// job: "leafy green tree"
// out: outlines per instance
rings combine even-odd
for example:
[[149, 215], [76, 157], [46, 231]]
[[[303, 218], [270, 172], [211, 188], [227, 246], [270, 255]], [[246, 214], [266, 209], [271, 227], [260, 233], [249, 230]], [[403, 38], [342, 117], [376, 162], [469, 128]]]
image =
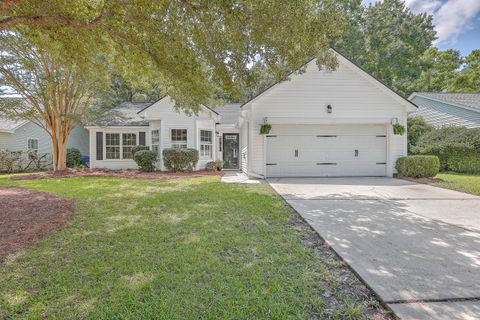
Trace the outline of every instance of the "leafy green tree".
[[5, 0], [0, 4], [0, 30], [16, 30], [20, 25], [50, 35], [53, 41], [61, 43], [64, 48], [63, 54], [74, 59], [84, 59], [77, 51], [87, 49], [89, 54], [105, 55], [109, 67], [131, 84], [151, 80], [158, 81], [165, 94], [172, 96], [180, 108], [194, 110], [208, 101], [219, 88], [235, 97], [240, 97], [239, 88], [235, 85], [248, 74], [248, 66], [252, 61], [261, 60], [280, 78], [284, 76], [277, 67], [280, 63], [290, 70], [296, 70], [307, 60], [313, 57], [319, 58], [319, 66], [334, 67], [336, 61], [328, 51], [330, 38], [341, 34], [343, 21], [335, 0], [272, 0], [236, 1], [136, 0], [128, 1], [116, 0], [102, 1], [82, 0], [76, 1], [54, 0]]
[[[91, 91], [97, 84], [102, 83], [99, 79], [106, 75], [104, 59], [89, 56], [89, 60], [83, 60], [73, 63], [71, 59], [63, 55], [63, 48], [59, 43], [53, 42], [48, 34], [30, 31], [23, 34], [4, 30], [0, 34], [0, 86], [5, 85], [14, 90], [18, 94], [24, 99], [0, 99], [0, 112], [10, 117], [19, 119], [30, 120], [45, 130], [50, 135], [52, 143], [52, 154], [54, 170], [59, 171], [66, 169], [67, 142], [72, 131], [75, 127], [90, 111]], [[85, 68], [82, 62], [97, 68]], [[10, 103], [6, 101], [14, 101], [17, 103]]]
[[458, 50], [450, 49], [443, 51], [439, 50], [438, 48], [432, 47], [425, 52], [423, 56], [419, 60], [419, 64], [422, 70], [420, 75], [413, 84], [412, 91], [437, 92], [444, 90], [451, 91], [458, 75], [458, 70], [461, 66], [463, 62], [460, 52]]
[[334, 42], [334, 46], [348, 57], [384, 82], [405, 95], [409, 94], [411, 83], [422, 73], [418, 60], [431, 45], [436, 35], [432, 21], [432, 17], [426, 13], [416, 14], [409, 9], [402, 0], [387, 0], [363, 7], [360, 0], [349, 0], [341, 7], [343, 12], [348, 19], [346, 31], [341, 37]]
[[434, 127], [426, 123], [422, 117], [413, 117], [408, 119], [407, 123], [408, 143], [408, 154], [412, 153], [420, 138], [427, 133], [433, 130]]
[[450, 86], [449, 89], [454, 92], [467, 92], [476, 93], [480, 92], [480, 49], [472, 51], [465, 59], [465, 63], [462, 70], [459, 71], [456, 78]]

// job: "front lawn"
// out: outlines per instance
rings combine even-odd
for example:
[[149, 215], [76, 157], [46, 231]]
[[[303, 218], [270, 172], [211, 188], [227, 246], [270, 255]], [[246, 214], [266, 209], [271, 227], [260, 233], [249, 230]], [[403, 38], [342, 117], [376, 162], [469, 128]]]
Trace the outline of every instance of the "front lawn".
[[439, 173], [436, 177], [443, 181], [438, 181], [433, 183], [433, 185], [438, 186], [469, 193], [477, 195], [480, 195], [480, 175], [475, 175], [452, 173]]
[[300, 222], [268, 185], [245, 185], [221, 184], [219, 177], [213, 177], [167, 180], [150, 180], [98, 177], [9, 181], [4, 175], [0, 180], [0, 184], [37, 189], [62, 195], [75, 201], [76, 211], [66, 227], [51, 234], [34, 247], [10, 256], [0, 264], [0, 318], [13, 319], [85, 319], [248, 319], [257, 318], [284, 319], [288, 318], [311, 319], [318, 318], [357, 319], [364, 316], [384, 319], [383, 311], [371, 294], [326, 247], [312, 245], [312, 232]]

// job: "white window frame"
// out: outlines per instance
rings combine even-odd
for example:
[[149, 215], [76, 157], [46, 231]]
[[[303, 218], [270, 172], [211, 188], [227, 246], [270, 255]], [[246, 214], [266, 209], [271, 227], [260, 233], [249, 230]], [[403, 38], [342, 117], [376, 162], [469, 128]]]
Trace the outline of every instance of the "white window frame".
[[[160, 129], [154, 129], [150, 131], [151, 139], [151, 147], [152, 151], [156, 151], [158, 156], [160, 156]], [[157, 132], [158, 134], [158, 141], [155, 141], [154, 143], [154, 132]]]
[[[39, 149], [39, 140], [40, 139], [36, 138], [27, 137], [27, 151], [34, 150], [38, 153]], [[30, 148], [30, 142], [31, 140], [36, 141], [37, 148]]]
[[[200, 158], [205, 159], [213, 159], [213, 141], [214, 139], [213, 134], [214, 134], [213, 130], [209, 129], [199, 129], [199, 134], [198, 132], [199, 140], [199, 152]], [[202, 140], [202, 131], [206, 132], [210, 132], [210, 140], [209, 142], [203, 141]], [[208, 154], [203, 153], [206, 149], [210, 149], [209, 150]]]
[[[170, 140], [171, 148], [188, 148], [188, 129], [184, 128], [171, 128], [170, 131]], [[173, 130], [185, 130], [186, 134], [186, 139], [183, 143], [183, 141], [173, 141], [172, 136], [173, 138], [172, 132], [173, 134]]]
[[[118, 132], [105, 132], [104, 135], [104, 146], [105, 160], [122, 160], [122, 133]], [[116, 135], [120, 136], [118, 137], [119, 145], [118, 143], [119, 153], [119, 157], [117, 158], [109, 158], [108, 156], [107, 149], [109, 146], [113, 147], [117, 147], [117, 145], [108, 145], [107, 142], [107, 135]]]
[[[130, 149], [138, 145], [138, 141], [139, 135], [137, 132], [123, 132], [121, 136], [121, 159], [125, 159], [125, 160], [129, 159], [133, 159], [133, 153], [131, 157], [126, 157], [124, 156], [125, 148], [130, 148]], [[135, 135], [134, 143], [132, 146], [131, 144], [127, 145], [124, 144], [124, 135]], [[131, 154], [131, 151], [130, 152]]]

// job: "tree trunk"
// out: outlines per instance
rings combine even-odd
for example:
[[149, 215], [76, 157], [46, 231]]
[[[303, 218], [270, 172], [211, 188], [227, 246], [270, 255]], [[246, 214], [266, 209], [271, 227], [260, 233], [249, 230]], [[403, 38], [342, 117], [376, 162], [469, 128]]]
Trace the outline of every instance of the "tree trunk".
[[53, 134], [52, 135], [52, 151], [53, 165], [53, 169], [55, 172], [59, 171], [63, 171], [67, 169], [66, 162], [66, 158], [67, 148], [65, 143], [64, 143]]

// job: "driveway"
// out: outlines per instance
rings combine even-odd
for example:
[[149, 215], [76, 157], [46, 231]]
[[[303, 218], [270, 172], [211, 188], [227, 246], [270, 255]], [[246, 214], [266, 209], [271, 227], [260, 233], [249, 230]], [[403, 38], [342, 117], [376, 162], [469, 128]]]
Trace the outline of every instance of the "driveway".
[[281, 178], [283, 179], [268, 179], [273, 188], [295, 209], [307, 220], [310, 224], [401, 319], [480, 319], [480, 197], [445, 189], [389, 178]]

